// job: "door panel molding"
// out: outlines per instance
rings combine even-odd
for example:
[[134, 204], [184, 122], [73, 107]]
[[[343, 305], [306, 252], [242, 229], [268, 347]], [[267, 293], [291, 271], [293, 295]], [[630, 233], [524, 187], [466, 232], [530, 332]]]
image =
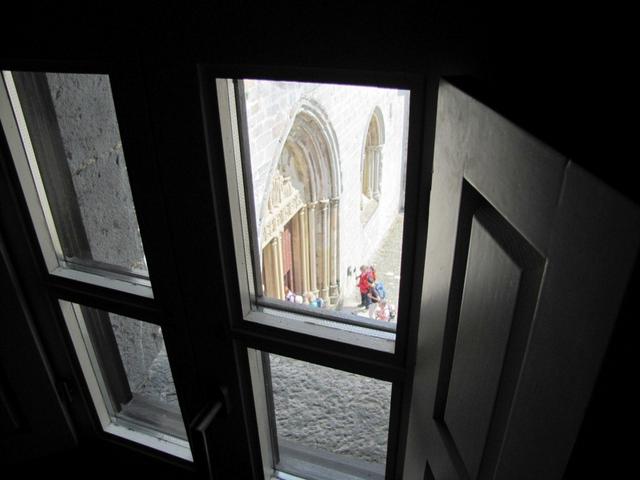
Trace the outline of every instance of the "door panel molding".
[[640, 215], [638, 207], [501, 116], [447, 82], [441, 81], [438, 98], [433, 180], [422, 301], [404, 473], [406, 479], [423, 478], [426, 470], [435, 480], [481, 478], [560, 478], [566, 465], [603, 358], [640, 240]]

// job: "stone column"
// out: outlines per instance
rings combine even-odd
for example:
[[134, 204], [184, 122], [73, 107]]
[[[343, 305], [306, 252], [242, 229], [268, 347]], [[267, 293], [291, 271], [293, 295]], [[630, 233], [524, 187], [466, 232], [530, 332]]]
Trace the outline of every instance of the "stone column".
[[299, 213], [296, 213], [290, 222], [291, 226], [292, 253], [293, 275], [293, 291], [300, 294], [304, 292], [302, 284], [302, 251], [303, 253], [302, 239], [298, 217]]
[[373, 162], [373, 147], [368, 146], [366, 149], [365, 165], [364, 169], [365, 183], [365, 194], [368, 198], [372, 198], [373, 190], [373, 171], [374, 167]]
[[382, 176], [381, 167], [381, 160], [382, 156], [381, 153], [382, 145], [375, 146], [377, 147], [372, 147], [373, 175], [373, 198], [378, 200], [380, 196], [380, 192], [381, 174]]
[[317, 202], [312, 202], [307, 205], [308, 229], [308, 237], [309, 247], [308, 251], [309, 267], [309, 290], [316, 295], [318, 294], [317, 277], [316, 250], [316, 212]]
[[321, 282], [319, 295], [327, 302], [329, 301], [330, 267], [329, 269], [330, 259], [330, 243], [329, 220], [329, 199], [320, 200], [320, 218], [321, 224], [322, 244], [321, 248], [322, 253], [321, 260]]
[[262, 259], [263, 270], [262, 275], [264, 283], [264, 290], [263, 294], [268, 297], [275, 297], [275, 284], [273, 283], [274, 277], [274, 272], [273, 257], [272, 253], [271, 244], [267, 244], [263, 250], [263, 261]]
[[275, 265], [275, 293], [276, 298], [283, 300], [285, 296], [284, 292], [282, 246], [282, 232], [279, 232], [277, 236], [272, 241], [270, 244]]
[[331, 303], [334, 304], [337, 302], [339, 295], [339, 291], [337, 277], [339, 269], [338, 234], [338, 222], [339, 198], [334, 198], [330, 200], [330, 248], [329, 252], [330, 260], [330, 292]]
[[308, 235], [307, 206], [302, 207], [297, 216], [298, 229], [300, 237], [300, 248], [301, 282], [302, 292], [298, 292], [303, 294], [309, 291], [309, 242]]

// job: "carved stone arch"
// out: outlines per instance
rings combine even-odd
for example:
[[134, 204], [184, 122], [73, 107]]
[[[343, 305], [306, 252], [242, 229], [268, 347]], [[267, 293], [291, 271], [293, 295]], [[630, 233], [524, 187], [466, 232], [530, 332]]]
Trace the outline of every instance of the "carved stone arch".
[[334, 198], [339, 197], [342, 189], [341, 176], [341, 167], [339, 159], [339, 148], [336, 134], [330, 121], [326, 113], [319, 103], [311, 99], [302, 99], [298, 104], [294, 121], [299, 117], [306, 119], [306, 123], [307, 131], [311, 136], [319, 149], [324, 149], [324, 157], [323, 168], [326, 168], [329, 173], [328, 183], [329, 191], [325, 192], [329, 198]]
[[384, 117], [381, 108], [377, 105], [372, 111], [368, 125], [368, 134], [371, 129], [371, 133], [375, 136], [374, 140], [376, 144], [381, 145], [385, 144], [385, 128]]
[[277, 298], [284, 298], [285, 287], [299, 294], [310, 294], [322, 297], [328, 302], [335, 303], [339, 296], [337, 276], [339, 272], [338, 230], [339, 200], [341, 189], [341, 175], [336, 136], [324, 112], [315, 102], [304, 100], [299, 103], [287, 133], [281, 142], [282, 147], [272, 169], [259, 221], [265, 294]]

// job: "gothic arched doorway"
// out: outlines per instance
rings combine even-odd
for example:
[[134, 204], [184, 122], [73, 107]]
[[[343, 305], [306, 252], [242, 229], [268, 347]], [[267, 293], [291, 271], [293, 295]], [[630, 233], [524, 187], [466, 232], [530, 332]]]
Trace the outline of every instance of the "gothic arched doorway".
[[311, 294], [322, 297], [327, 303], [336, 303], [340, 295], [339, 286], [339, 191], [340, 177], [337, 165], [337, 152], [331, 129], [318, 114], [309, 109], [303, 109], [295, 118], [273, 172], [267, 196], [260, 219], [260, 242], [261, 246], [264, 292], [267, 297], [284, 299], [285, 286], [297, 294], [304, 296]]

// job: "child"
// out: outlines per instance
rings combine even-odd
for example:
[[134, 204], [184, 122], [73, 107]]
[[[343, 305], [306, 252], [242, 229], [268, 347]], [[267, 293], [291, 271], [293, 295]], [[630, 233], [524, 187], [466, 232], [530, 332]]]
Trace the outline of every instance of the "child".
[[290, 290], [288, 286], [285, 286], [285, 300], [291, 302], [295, 302], [295, 297], [296, 297], [295, 293]]
[[391, 320], [391, 310], [388, 303], [385, 299], [381, 299], [375, 311], [375, 319], [383, 321], [387, 321], [387, 322]]

